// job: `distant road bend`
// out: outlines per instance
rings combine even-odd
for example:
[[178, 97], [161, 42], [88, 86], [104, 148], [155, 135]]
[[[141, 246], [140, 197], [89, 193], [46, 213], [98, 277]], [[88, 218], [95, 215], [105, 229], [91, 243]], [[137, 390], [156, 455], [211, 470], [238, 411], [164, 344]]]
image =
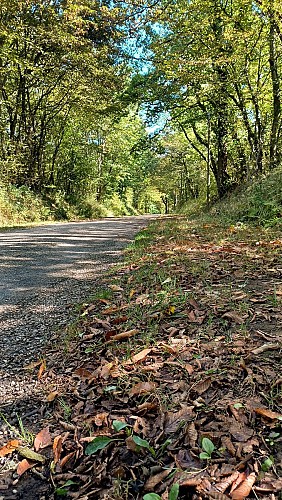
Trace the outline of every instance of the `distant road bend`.
[[27, 229], [4, 232], [0, 233], [0, 348], [1, 355], [0, 380], [0, 400], [10, 402], [14, 392], [7, 382], [3, 386], [3, 380], [22, 370], [23, 365], [39, 356], [53, 330], [65, 324], [68, 318], [68, 305], [82, 300], [95, 291], [99, 275], [120, 258], [121, 250], [131, 242], [137, 232], [150, 222], [151, 216], [113, 218], [87, 222], [51, 224]]

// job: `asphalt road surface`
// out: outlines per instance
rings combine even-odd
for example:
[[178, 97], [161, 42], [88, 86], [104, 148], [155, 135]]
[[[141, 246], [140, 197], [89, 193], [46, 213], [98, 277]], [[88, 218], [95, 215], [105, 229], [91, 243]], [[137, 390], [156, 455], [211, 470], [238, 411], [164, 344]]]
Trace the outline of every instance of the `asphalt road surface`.
[[11, 402], [17, 391], [22, 392], [22, 382], [17, 385], [16, 373], [21, 374], [24, 365], [37, 359], [42, 353], [54, 329], [61, 328], [69, 319], [70, 305], [85, 300], [89, 295], [94, 293], [99, 283], [99, 278], [109, 266], [120, 258], [121, 250], [131, 242], [137, 232], [149, 223], [152, 217], [148, 216], [135, 217], [113, 218], [88, 222], [53, 224], [21, 230], [16, 230], [0, 233], [0, 403]]

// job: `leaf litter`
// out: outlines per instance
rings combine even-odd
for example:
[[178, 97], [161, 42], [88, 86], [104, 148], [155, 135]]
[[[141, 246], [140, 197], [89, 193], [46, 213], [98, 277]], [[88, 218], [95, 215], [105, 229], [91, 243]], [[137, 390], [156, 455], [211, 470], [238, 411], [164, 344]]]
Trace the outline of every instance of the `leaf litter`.
[[280, 239], [260, 234], [259, 238], [253, 229], [246, 235], [208, 225], [188, 223], [180, 219], [171, 222], [158, 222], [154, 243], [140, 255], [113, 272], [102, 285], [112, 293], [107, 300], [99, 297], [82, 307], [77, 328], [80, 334], [69, 341], [67, 353], [53, 347], [43, 361], [33, 363], [32, 369], [40, 365], [38, 379], [49, 414], [31, 446], [16, 440], [4, 443], [0, 451], [1, 458], [13, 454], [18, 457], [17, 472], [21, 479], [36, 472], [50, 479], [56, 490], [68, 498], [86, 499], [141, 499], [150, 492], [165, 500], [174, 485], [179, 485], [178, 498], [206, 499], [211, 498], [240, 500], [246, 498], [277, 500], [282, 487], [282, 448], [281, 379], [282, 317], [280, 296], [282, 265]]

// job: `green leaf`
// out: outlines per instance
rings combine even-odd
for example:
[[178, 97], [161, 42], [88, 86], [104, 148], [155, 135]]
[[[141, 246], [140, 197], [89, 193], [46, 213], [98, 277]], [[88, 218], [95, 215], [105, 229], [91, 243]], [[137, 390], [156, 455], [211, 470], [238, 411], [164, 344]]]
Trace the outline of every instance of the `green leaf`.
[[210, 456], [212, 456], [211, 455], [215, 449], [215, 447], [212, 441], [209, 439], [205, 437], [202, 440], [202, 441], [201, 445], [204, 451]]
[[104, 388], [104, 392], [109, 392], [113, 391], [117, 389], [117, 386], [111, 385], [109, 386], [108, 386]]
[[179, 491], [179, 484], [177, 483], [175, 483], [172, 487], [169, 493], [169, 495], [168, 500], [176, 500], [178, 499]]
[[89, 347], [87, 347], [84, 352], [87, 353], [92, 353], [94, 349], [95, 348]]
[[66, 489], [62, 488], [57, 488], [55, 491], [56, 495], [59, 496], [67, 496], [67, 492], [68, 493]]
[[235, 409], [239, 409], [243, 407], [243, 404], [241, 403], [236, 403], [233, 405]]
[[153, 455], [155, 455], [155, 451], [150, 445], [148, 441], [143, 439], [138, 436], [134, 435], [132, 438], [135, 443], [136, 444], [141, 447], [148, 449], [152, 454]]
[[71, 480], [68, 480], [63, 486], [63, 488], [73, 485], [79, 484], [78, 483]]
[[128, 424], [124, 422], [116, 420], [115, 419], [112, 423], [112, 425], [115, 431], [118, 432], [127, 427], [128, 427]]
[[98, 436], [91, 442], [90, 442], [86, 448], [85, 453], [87, 455], [91, 455], [95, 453], [99, 450], [101, 450], [105, 448], [109, 443], [113, 441], [114, 440], [106, 436]]
[[143, 500], [161, 500], [161, 498], [158, 494], [154, 493], [148, 493], [143, 496]]
[[268, 458], [263, 462], [261, 467], [262, 471], [266, 472], [273, 466], [274, 462], [274, 461], [273, 457], [270, 457]]
[[209, 459], [211, 458], [211, 454], [210, 456], [209, 454], [205, 452], [201, 452], [199, 456], [201, 460], [202, 459]]

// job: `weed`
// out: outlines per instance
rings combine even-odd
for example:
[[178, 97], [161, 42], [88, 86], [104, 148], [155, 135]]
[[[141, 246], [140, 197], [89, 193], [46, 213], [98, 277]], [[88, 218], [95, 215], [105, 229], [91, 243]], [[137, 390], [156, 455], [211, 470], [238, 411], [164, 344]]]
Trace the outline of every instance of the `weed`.
[[33, 433], [32, 433], [27, 429], [25, 427], [20, 416], [17, 415], [18, 424], [18, 428], [10, 423], [2, 413], [0, 413], [0, 416], [9, 428], [13, 433], [16, 436], [23, 442], [29, 445], [32, 445], [35, 437]]
[[64, 417], [66, 421], [69, 421], [70, 418], [72, 413], [72, 409], [71, 408], [61, 396], [59, 399], [58, 397], [58, 401], [60, 405], [63, 410], [64, 414]]

